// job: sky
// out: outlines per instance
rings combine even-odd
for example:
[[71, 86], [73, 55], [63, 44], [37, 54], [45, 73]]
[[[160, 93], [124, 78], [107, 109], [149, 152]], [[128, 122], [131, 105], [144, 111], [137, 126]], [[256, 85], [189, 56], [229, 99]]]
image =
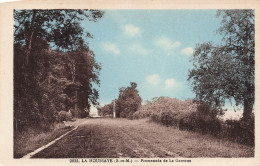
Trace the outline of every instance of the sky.
[[143, 101], [150, 100], [155, 97], [166, 96], [183, 100], [190, 99], [195, 97], [190, 84], [187, 80], [189, 71], [192, 67], [192, 56], [196, 44], [211, 41], [216, 43], [221, 41], [221, 37], [216, 32], [220, 25], [221, 19], [216, 17], [216, 10], [104, 10], [104, 15], [98, 22], [91, 22], [87, 21], [82, 23], [83, 27], [93, 35], [93, 39], [87, 39], [90, 49], [94, 51], [97, 62], [101, 63], [102, 67], [100, 74], [100, 78], [101, 82], [98, 88], [100, 97], [99, 101], [101, 105], [109, 103], [119, 95], [119, 88], [129, 86], [131, 82], [136, 82], [139, 93]]

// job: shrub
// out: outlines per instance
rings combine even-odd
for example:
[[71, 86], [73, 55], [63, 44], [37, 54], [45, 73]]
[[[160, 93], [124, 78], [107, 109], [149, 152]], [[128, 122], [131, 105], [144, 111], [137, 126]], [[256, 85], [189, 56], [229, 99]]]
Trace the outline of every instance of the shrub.
[[254, 115], [253, 115], [247, 120], [242, 119], [238, 120], [226, 120], [225, 124], [225, 128], [223, 129], [230, 139], [244, 144], [254, 146], [255, 142], [255, 124]]
[[59, 121], [65, 121], [73, 119], [72, 118], [72, 114], [70, 112], [64, 111], [60, 111], [59, 114]]
[[198, 103], [191, 100], [182, 101], [177, 99], [166, 97], [161, 97], [153, 99], [153, 101], [148, 102], [138, 111], [133, 115], [136, 119], [149, 117], [153, 121], [160, 123], [166, 126], [177, 126], [183, 130], [198, 131], [204, 133], [208, 133], [217, 134], [221, 129], [221, 122], [216, 117], [220, 111], [212, 108], [207, 105], [202, 103]]
[[191, 117], [193, 116], [188, 116], [186, 117], [185, 117], [180, 120], [179, 129], [184, 130], [184, 129], [189, 130], [191, 131], [195, 129], [195, 119]]
[[217, 135], [221, 130], [221, 122], [217, 117], [217, 115], [222, 115], [223, 111], [224, 110], [219, 110], [212, 108], [209, 106], [203, 103], [194, 103], [196, 110], [191, 113], [184, 116], [181, 120], [179, 126], [180, 129], [184, 129], [193, 131], [197, 131], [202, 133], [204, 134], [209, 133], [215, 135]]
[[136, 112], [132, 115], [135, 119], [148, 118], [152, 121], [162, 124], [166, 126], [177, 126], [181, 130], [186, 130], [199, 132], [205, 134], [210, 134], [214, 136], [227, 138], [233, 141], [239, 142], [248, 145], [254, 145], [254, 116], [253, 114], [249, 120], [232, 120], [222, 121], [217, 117], [223, 115], [225, 110], [221, 110], [215, 109], [203, 103], [194, 102], [191, 100], [182, 101], [177, 99], [173, 99], [168, 97], [160, 97], [149, 101], [144, 105]]
[[163, 125], [170, 126], [172, 126], [177, 123], [175, 122], [178, 121], [178, 118], [175, 117], [176, 115], [177, 114], [171, 111], [167, 110], [168, 111], [162, 111], [160, 115], [160, 120]]
[[198, 131], [205, 134], [208, 133], [215, 135], [217, 135], [221, 130], [221, 125], [220, 120], [215, 117], [214, 117], [207, 115], [202, 115], [198, 114], [195, 118], [195, 122], [194, 127], [195, 125], [195, 131]]
[[177, 99], [173, 99], [168, 97], [161, 97], [157, 98], [154, 98], [153, 101], [149, 101], [144, 105], [138, 111], [134, 113], [133, 117], [137, 119], [149, 117], [151, 120], [162, 124], [168, 126], [179, 125], [181, 119], [191, 114], [191, 113], [196, 111], [196, 105], [190, 100], [182, 101]]
[[112, 102], [108, 104], [107, 104], [104, 106], [100, 108], [98, 108], [98, 112], [100, 116], [107, 117], [113, 117], [113, 102]]

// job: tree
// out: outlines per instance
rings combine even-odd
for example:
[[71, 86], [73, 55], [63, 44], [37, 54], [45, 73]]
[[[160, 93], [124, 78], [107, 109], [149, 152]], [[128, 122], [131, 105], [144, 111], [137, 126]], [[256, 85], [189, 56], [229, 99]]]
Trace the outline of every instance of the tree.
[[80, 24], [82, 20], [96, 21], [103, 16], [104, 12], [97, 10], [79, 10], [64, 9], [60, 10], [14, 10], [15, 28], [15, 33], [14, 31], [15, 39], [15, 43], [20, 43], [26, 45], [29, 50], [32, 49], [32, 45], [34, 40], [38, 38], [44, 38], [49, 44], [52, 43], [54, 47], [59, 48], [65, 50], [70, 50], [75, 49], [80, 47], [84, 44], [83, 37], [92, 37], [90, 33], [83, 30]]
[[141, 105], [142, 100], [140, 96], [139, 95], [137, 88], [137, 84], [134, 82], [130, 82], [130, 85], [132, 86], [127, 87], [123, 87], [119, 89], [119, 96], [116, 102], [116, 107], [117, 117], [130, 118], [132, 118], [133, 113], [134, 113], [138, 110]]
[[[100, 68], [99, 64], [95, 62], [94, 54], [89, 48], [84, 39], [88, 37], [92, 37], [91, 34], [84, 30], [80, 23], [85, 20], [96, 21], [103, 16], [103, 12], [98, 10], [73, 10], [65, 9], [63, 10], [14, 10], [14, 17], [15, 21], [14, 30], [14, 119], [15, 129], [28, 125], [37, 125], [42, 122], [46, 127], [46, 124], [55, 120], [55, 113], [62, 110], [67, 111], [77, 100], [81, 108], [89, 106], [88, 98], [92, 103], [96, 103], [98, 95], [98, 91], [94, 88], [92, 84], [99, 84], [98, 76]], [[84, 96], [79, 93], [74, 101], [74, 96], [70, 93], [73, 88], [73, 93], [78, 92], [74, 89], [79, 89], [84, 88], [84, 93], [87, 89], [90, 93]]]
[[193, 64], [194, 68], [189, 72], [188, 80], [192, 81], [193, 90], [196, 94], [196, 100], [203, 101], [217, 108], [221, 108], [225, 103], [225, 99], [234, 99], [237, 105], [244, 105], [243, 119], [248, 119], [252, 113], [255, 96], [254, 92], [255, 90], [254, 78], [255, 70], [255, 41], [254, 37], [255, 33], [254, 26], [254, 10], [217, 10], [217, 16], [222, 18], [221, 26], [218, 31], [223, 37], [224, 45], [213, 45], [212, 42], [197, 44], [193, 57]]
[[44, 41], [45, 45], [59, 50], [68, 51], [76, 50], [81, 47], [86, 47], [86, 43], [84, 42], [84, 38], [88, 37], [92, 37], [89, 32], [85, 32], [81, 26], [81, 21], [85, 20], [96, 21], [103, 16], [103, 12], [96, 10], [76, 10], [65, 9], [61, 10], [15, 10], [14, 13], [15, 24], [14, 27], [15, 28], [14, 35], [14, 43], [24, 46], [25, 54], [25, 67], [29, 72], [37, 62], [37, 54], [42, 48], [38, 46], [40, 40]]
[[111, 103], [107, 104], [100, 108], [99, 106], [98, 110], [98, 114], [103, 117], [113, 117], [113, 100]]
[[97, 101], [97, 100], [99, 96], [98, 91], [97, 89], [93, 87], [93, 84], [99, 85], [100, 83], [99, 76], [99, 72], [101, 68], [100, 64], [95, 61], [95, 54], [90, 50], [86, 48], [82, 48], [77, 51], [68, 53], [68, 57], [70, 62], [68, 65], [69, 71], [71, 71], [70, 76], [71, 80], [75, 83], [78, 83], [80, 86], [79, 85], [77, 89], [74, 88], [73, 94], [76, 99], [76, 103], [79, 107], [81, 111], [81, 115], [85, 114], [84, 108], [85, 109], [89, 109], [91, 105], [91, 104], [96, 105], [100, 104]]

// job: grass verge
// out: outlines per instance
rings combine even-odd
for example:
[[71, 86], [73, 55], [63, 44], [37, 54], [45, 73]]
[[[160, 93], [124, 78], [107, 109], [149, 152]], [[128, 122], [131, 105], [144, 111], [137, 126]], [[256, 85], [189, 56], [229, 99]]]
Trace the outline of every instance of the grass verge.
[[73, 127], [66, 126], [62, 123], [56, 123], [52, 125], [49, 130], [45, 131], [35, 128], [27, 128], [26, 130], [19, 132], [14, 132], [14, 158], [20, 158], [27, 154], [48, 143], [57, 138], [68, 131], [72, 129]]

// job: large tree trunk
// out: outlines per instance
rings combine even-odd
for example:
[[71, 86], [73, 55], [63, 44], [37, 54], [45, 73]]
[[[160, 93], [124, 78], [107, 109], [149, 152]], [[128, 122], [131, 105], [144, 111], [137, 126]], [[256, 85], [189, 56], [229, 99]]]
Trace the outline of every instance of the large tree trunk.
[[30, 32], [27, 37], [27, 46], [26, 59], [26, 63], [27, 67], [30, 62], [29, 61], [30, 56], [32, 48], [32, 44], [34, 37], [35, 30], [34, 28], [34, 24], [36, 15], [36, 11], [33, 10], [33, 14], [31, 23], [30, 28]]
[[[250, 85], [249, 81], [246, 80], [245, 85], [246, 87], [246, 91], [244, 93], [244, 106], [243, 119], [247, 121], [247, 120], [251, 118], [249, 117], [253, 114], [252, 113], [254, 102], [255, 97], [254, 96], [254, 83], [252, 86], [252, 84]], [[249, 80], [251, 78], [245, 78]], [[249, 73], [248, 74], [249, 76]]]
[[250, 99], [244, 99], [244, 106], [243, 119], [246, 120], [250, 119], [251, 114], [252, 116], [253, 104], [255, 102], [248, 100]]

